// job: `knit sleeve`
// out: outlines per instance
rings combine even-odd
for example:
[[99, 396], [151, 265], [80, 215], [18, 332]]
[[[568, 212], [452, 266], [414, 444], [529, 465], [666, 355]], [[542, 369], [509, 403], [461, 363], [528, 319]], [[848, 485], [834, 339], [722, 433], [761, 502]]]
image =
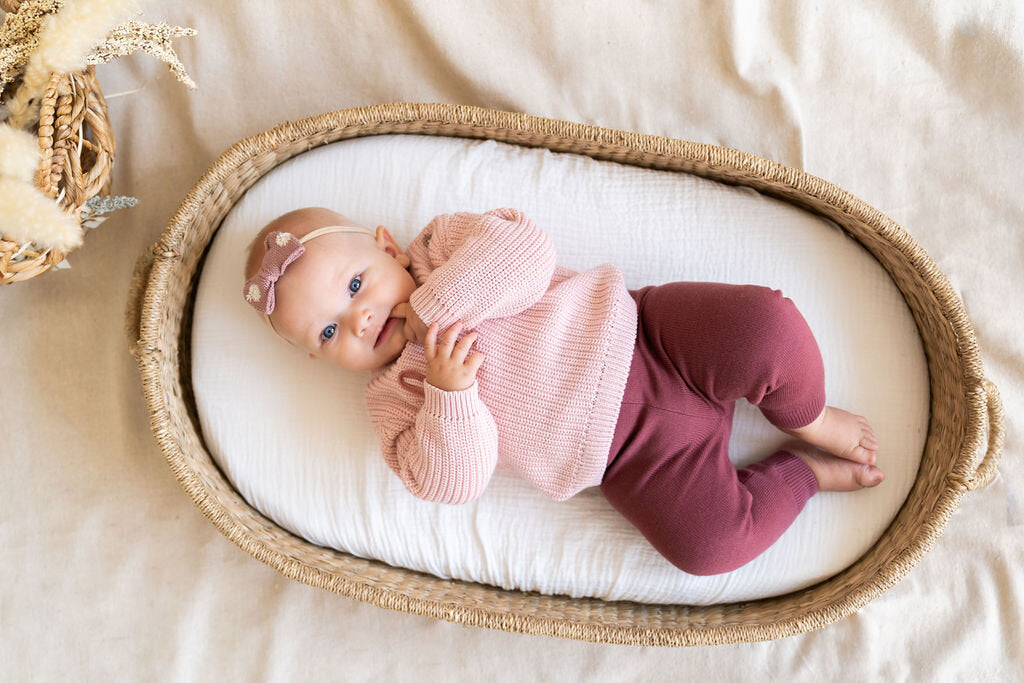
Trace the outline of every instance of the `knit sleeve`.
[[479, 397], [476, 383], [462, 391], [443, 391], [424, 381], [424, 402], [413, 423], [385, 437], [383, 445], [385, 460], [410, 492], [420, 498], [434, 502], [457, 504], [469, 502], [482, 494], [490, 480], [497, 462], [498, 443], [497, 428], [491, 414]]
[[461, 320], [466, 329], [474, 329], [482, 320], [515, 315], [536, 303], [549, 288], [556, 266], [555, 248], [550, 238], [520, 211], [513, 209], [498, 209], [482, 214], [457, 213], [439, 216], [423, 231], [430, 235], [430, 259], [439, 264], [410, 296], [410, 304], [424, 323], [438, 322], [440, 331]]

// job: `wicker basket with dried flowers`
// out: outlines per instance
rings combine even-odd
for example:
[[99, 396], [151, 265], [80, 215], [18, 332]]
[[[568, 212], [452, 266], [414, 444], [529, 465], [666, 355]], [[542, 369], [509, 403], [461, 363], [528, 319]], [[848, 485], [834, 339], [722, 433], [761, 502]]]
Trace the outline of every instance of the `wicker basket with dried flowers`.
[[172, 36], [195, 35], [195, 30], [126, 19], [137, 8], [134, 0], [0, 0], [0, 8], [7, 13], [0, 31], [0, 115], [4, 120], [0, 128], [0, 285], [21, 281], [63, 265], [68, 252], [81, 245], [84, 232], [106, 220], [102, 214], [137, 203], [134, 197], [109, 197], [115, 144], [105, 99], [95, 75], [95, 65], [141, 49], [165, 60], [181, 82], [195, 88], [170, 46]]

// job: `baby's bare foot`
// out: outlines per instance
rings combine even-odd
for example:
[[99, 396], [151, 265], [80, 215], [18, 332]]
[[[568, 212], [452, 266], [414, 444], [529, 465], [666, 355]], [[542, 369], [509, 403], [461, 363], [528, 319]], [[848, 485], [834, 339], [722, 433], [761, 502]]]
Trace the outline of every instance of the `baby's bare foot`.
[[832, 406], [826, 406], [821, 413], [812, 423], [800, 428], [782, 431], [820, 448], [837, 457], [863, 464], [874, 464], [877, 457], [878, 442], [872, 429], [866, 418]]
[[810, 467], [818, 482], [819, 491], [853, 491], [868, 487], [873, 487], [881, 483], [885, 477], [884, 473], [878, 468], [868, 464], [862, 464], [834, 456], [801, 441], [790, 441], [783, 445], [781, 449], [791, 452], [801, 459]]

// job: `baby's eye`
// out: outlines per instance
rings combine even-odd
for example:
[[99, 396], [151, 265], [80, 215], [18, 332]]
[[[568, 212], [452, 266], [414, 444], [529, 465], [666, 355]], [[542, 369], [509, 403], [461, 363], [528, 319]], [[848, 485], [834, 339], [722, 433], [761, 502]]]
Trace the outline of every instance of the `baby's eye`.
[[[355, 294], [359, 289], [361, 285], [361, 273], [360, 275], [355, 276], [350, 283], [349, 290], [350, 294]], [[351, 289], [353, 284], [356, 285], [355, 289]]]
[[325, 341], [331, 339], [334, 335], [336, 331], [337, 325], [333, 323], [325, 327], [321, 334], [321, 341]]

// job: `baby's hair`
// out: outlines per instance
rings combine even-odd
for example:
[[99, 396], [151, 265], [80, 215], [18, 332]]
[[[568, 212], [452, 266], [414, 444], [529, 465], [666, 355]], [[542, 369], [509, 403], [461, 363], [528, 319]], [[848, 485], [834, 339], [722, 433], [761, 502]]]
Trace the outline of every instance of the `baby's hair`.
[[251, 278], [259, 268], [265, 252], [265, 239], [270, 232], [277, 231], [290, 232], [299, 238], [319, 227], [335, 224], [353, 224], [352, 220], [330, 209], [323, 207], [302, 207], [288, 212], [276, 217], [264, 226], [255, 236], [247, 248], [247, 259], [245, 265], [244, 280]]

